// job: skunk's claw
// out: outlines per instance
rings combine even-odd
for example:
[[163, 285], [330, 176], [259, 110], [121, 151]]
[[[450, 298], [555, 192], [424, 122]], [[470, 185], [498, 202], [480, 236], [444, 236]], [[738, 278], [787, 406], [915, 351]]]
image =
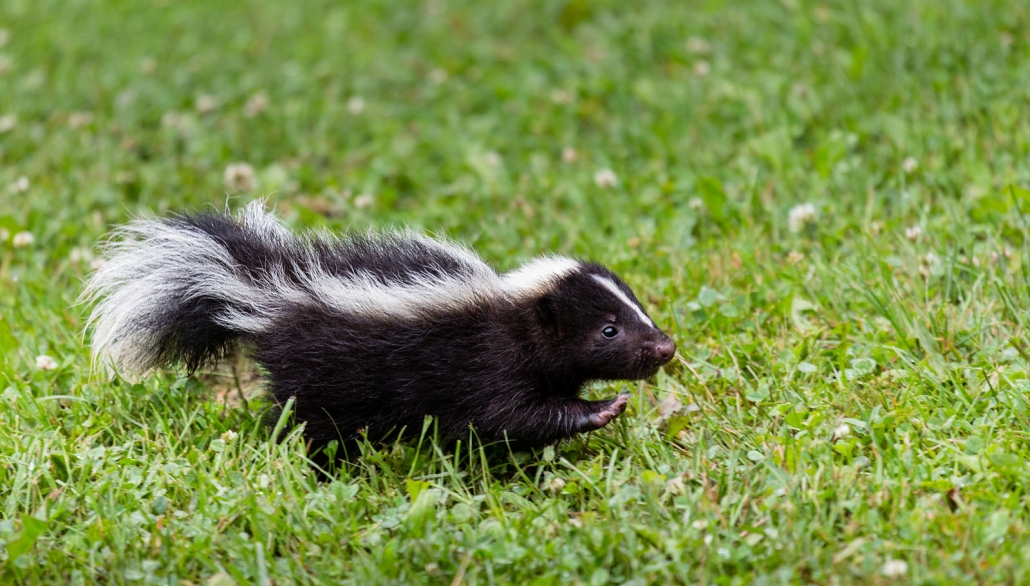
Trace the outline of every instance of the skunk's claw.
[[593, 413], [589, 415], [589, 423], [588, 428], [591, 430], [599, 429], [605, 426], [625, 411], [627, 406], [630, 395], [626, 394], [622, 394], [612, 399], [598, 402], [599, 409]]

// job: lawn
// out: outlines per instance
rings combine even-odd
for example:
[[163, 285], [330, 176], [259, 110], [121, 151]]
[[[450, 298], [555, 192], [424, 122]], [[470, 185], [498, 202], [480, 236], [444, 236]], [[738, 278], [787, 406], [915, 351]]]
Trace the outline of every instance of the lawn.
[[[0, 17], [0, 582], [41, 583], [281, 584], [308, 583], [552, 584], [1023, 583], [1030, 581], [1030, 144], [1030, 6], [1018, 0], [845, 0], [452, 2], [3, 0]], [[597, 384], [591, 397], [632, 392], [631, 408], [611, 427], [535, 453], [495, 453], [470, 442], [448, 448], [432, 440], [371, 447], [327, 483], [311, 471], [300, 430], [284, 418], [273, 433], [274, 413], [245, 359], [214, 365], [196, 377], [169, 370], [132, 383], [91, 372], [85, 307], [76, 301], [104, 234], [129, 217], [209, 206], [234, 208], [263, 197], [293, 229], [407, 225], [460, 239], [501, 270], [547, 252], [595, 258], [620, 273], [679, 347], [679, 357], [651, 381]]]

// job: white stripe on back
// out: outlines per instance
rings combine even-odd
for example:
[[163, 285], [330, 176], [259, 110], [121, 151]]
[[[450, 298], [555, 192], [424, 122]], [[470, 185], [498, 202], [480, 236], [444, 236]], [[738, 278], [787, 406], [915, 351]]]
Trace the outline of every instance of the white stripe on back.
[[542, 294], [552, 289], [558, 280], [576, 270], [580, 265], [577, 261], [559, 256], [548, 256], [535, 259], [512, 271], [505, 273], [502, 277], [503, 288], [508, 295], [518, 298]]
[[600, 275], [593, 274], [592, 277], [620, 300], [634, 311], [643, 323], [654, 328], [654, 324], [638, 305], [632, 302], [624, 292], [612, 281], [608, 278]]

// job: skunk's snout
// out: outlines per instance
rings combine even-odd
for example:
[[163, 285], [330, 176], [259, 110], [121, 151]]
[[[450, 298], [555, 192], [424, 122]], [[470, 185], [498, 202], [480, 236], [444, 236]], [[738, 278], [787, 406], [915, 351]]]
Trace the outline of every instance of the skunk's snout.
[[664, 340], [659, 341], [655, 347], [655, 354], [660, 359], [663, 364], [671, 360], [675, 353], [676, 349], [675, 343], [669, 338], [665, 338]]
[[659, 335], [656, 340], [653, 338], [645, 344], [641, 355], [649, 366], [656, 370], [671, 360], [675, 353], [676, 349], [675, 343], [668, 337], [664, 335]]
[[635, 378], [641, 379], [653, 376], [660, 370], [662, 366], [670, 361], [675, 354], [676, 346], [672, 340], [663, 334], [659, 334], [644, 343], [637, 354], [637, 369]]

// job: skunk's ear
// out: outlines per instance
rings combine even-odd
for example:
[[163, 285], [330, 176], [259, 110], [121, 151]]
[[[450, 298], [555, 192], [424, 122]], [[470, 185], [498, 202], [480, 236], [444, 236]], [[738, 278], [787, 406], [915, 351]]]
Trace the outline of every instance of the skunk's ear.
[[536, 314], [539, 322], [544, 331], [549, 333], [556, 334], [560, 333], [557, 311], [557, 304], [555, 299], [549, 294], [545, 294], [538, 299], [536, 303]]

